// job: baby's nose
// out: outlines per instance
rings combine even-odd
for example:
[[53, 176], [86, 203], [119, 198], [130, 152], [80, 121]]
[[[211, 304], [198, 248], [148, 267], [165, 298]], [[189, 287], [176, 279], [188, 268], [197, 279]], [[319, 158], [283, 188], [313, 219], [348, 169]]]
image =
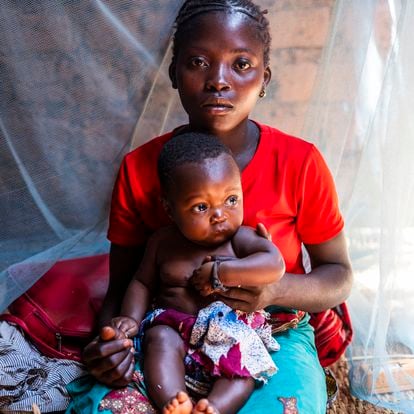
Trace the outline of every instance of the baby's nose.
[[211, 217], [211, 221], [214, 223], [220, 223], [226, 220], [226, 218], [221, 208], [215, 208]]

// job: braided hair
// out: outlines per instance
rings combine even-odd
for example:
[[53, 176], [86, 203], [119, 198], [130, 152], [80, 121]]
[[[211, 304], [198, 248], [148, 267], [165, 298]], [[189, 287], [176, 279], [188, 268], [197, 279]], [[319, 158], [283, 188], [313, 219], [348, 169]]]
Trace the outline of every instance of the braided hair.
[[264, 48], [264, 66], [268, 66], [270, 58], [270, 49], [271, 37], [269, 29], [269, 22], [265, 15], [268, 10], [261, 10], [260, 7], [249, 0], [186, 0], [179, 11], [175, 21], [175, 31], [173, 41], [173, 51], [172, 64], [174, 64], [179, 51], [181, 43], [185, 41], [187, 32], [193, 28], [191, 24], [194, 17], [203, 14], [211, 12], [220, 11], [227, 13], [242, 13], [249, 17], [256, 26], [257, 34], [258, 38], [262, 41]]

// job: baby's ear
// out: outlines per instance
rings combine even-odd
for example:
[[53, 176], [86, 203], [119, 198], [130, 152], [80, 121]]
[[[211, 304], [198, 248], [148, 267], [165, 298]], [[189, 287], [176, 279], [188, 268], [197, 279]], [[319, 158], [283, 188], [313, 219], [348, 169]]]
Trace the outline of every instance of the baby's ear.
[[172, 218], [172, 212], [170, 204], [164, 197], [161, 197], [161, 202], [165, 211], [169, 218]]

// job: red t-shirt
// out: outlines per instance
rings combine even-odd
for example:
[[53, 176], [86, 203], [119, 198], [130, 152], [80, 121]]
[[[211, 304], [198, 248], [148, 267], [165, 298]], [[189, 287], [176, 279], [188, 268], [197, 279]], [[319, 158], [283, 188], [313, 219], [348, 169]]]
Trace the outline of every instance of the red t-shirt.
[[[244, 200], [244, 224], [254, 227], [261, 221], [272, 235], [273, 242], [278, 246], [285, 260], [287, 273], [303, 273], [301, 243], [314, 244], [326, 241], [337, 235], [342, 229], [344, 224], [339, 209], [334, 182], [329, 170], [320, 153], [314, 145], [305, 141], [288, 135], [268, 126], [258, 124], [261, 133], [258, 148], [253, 158], [242, 173], [242, 181]], [[122, 163], [113, 192], [108, 237], [111, 242], [126, 246], [144, 244], [151, 232], [170, 222], [160, 202], [160, 189], [157, 174], [157, 159], [163, 144], [172, 137], [172, 132], [152, 140], [126, 155]]]

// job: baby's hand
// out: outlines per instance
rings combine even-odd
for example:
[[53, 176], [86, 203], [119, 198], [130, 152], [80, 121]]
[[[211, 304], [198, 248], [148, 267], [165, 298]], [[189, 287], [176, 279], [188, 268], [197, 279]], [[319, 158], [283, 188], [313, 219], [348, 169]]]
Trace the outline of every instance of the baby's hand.
[[115, 328], [119, 329], [120, 331], [124, 333], [126, 339], [127, 338], [131, 338], [137, 334], [138, 332], [139, 326], [137, 322], [132, 318], [125, 316], [120, 316], [118, 317], [114, 317], [111, 321], [111, 325]]
[[211, 284], [211, 275], [213, 264], [215, 262], [206, 262], [202, 264], [199, 268], [194, 270], [193, 274], [189, 281], [199, 292], [203, 296], [208, 296], [214, 292], [213, 288]]

